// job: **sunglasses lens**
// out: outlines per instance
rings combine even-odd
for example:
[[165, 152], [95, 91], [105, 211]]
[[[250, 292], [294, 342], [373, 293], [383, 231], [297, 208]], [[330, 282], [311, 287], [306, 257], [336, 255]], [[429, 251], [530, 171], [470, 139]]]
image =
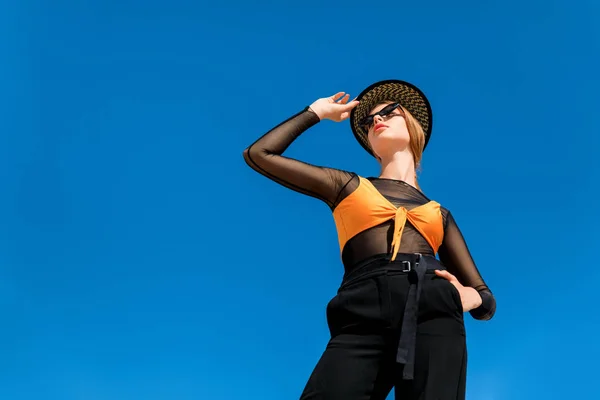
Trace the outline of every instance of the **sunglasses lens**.
[[368, 116], [362, 119], [361, 125], [366, 129], [372, 124], [374, 118], [372, 117], [374, 116]]
[[361, 122], [361, 126], [366, 130], [368, 130], [373, 122], [375, 116], [378, 115], [384, 117], [388, 115], [396, 109], [399, 105], [398, 103], [394, 103], [385, 107], [381, 110], [375, 114], [366, 116]]
[[398, 105], [396, 104], [390, 104], [381, 110], [378, 114], [382, 116], [384, 116], [388, 115], [398, 107]]

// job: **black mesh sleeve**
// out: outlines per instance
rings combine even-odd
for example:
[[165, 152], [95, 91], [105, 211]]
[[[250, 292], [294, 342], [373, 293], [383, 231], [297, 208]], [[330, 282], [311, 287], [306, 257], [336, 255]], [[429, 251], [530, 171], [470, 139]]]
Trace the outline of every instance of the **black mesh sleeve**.
[[477, 308], [469, 311], [473, 318], [480, 320], [488, 320], [492, 318], [496, 309], [496, 302], [492, 293], [481, 276], [475, 264], [462, 234], [451, 213], [448, 212], [443, 242], [439, 249], [439, 257], [441, 262], [445, 265], [449, 272], [456, 276], [461, 284], [476, 289], [482, 297], [482, 304]]
[[312, 165], [298, 160], [282, 156], [289, 145], [308, 129], [318, 123], [321, 119], [307, 106], [305, 109], [279, 124], [257, 140], [244, 151], [244, 158], [247, 164], [256, 171], [274, 181], [286, 187], [306, 195], [320, 199], [329, 205], [333, 209], [340, 200], [339, 197], [342, 190], [355, 175], [345, 171]]

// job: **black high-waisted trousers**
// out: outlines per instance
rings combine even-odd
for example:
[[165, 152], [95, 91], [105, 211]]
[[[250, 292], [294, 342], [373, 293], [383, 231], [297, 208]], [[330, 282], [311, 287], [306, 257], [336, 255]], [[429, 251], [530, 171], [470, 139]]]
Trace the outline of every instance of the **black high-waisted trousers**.
[[457, 289], [447, 280], [436, 275], [433, 270], [445, 268], [433, 257], [410, 254], [398, 254], [395, 261], [390, 262], [389, 256], [374, 257], [346, 272], [338, 294], [327, 304], [327, 318], [331, 339], [311, 375], [301, 396], [301, 400], [384, 400], [394, 387], [396, 400], [464, 400], [465, 394], [467, 356], [462, 304]]

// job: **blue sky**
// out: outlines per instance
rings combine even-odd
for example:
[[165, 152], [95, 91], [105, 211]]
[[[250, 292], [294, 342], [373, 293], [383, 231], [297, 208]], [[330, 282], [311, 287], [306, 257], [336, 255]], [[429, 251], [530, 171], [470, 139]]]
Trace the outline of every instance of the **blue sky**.
[[[0, 4], [0, 48], [5, 57], [0, 66], [1, 109], [0, 158], [0, 308], [3, 318], [0, 340], [0, 398], [9, 400], [206, 399], [295, 399], [299, 395], [328, 338], [324, 306], [335, 293], [342, 274], [333, 219], [325, 204], [281, 187], [250, 170], [243, 162], [242, 150], [262, 134], [315, 100], [342, 90], [357, 95], [368, 83], [396, 77], [415, 83], [429, 95], [434, 111], [434, 133], [425, 155], [420, 182], [425, 192], [451, 210], [466, 237], [482, 274], [498, 299], [498, 314], [489, 323], [466, 318], [469, 350], [468, 400], [591, 398], [596, 389], [599, 317], [596, 309], [598, 221], [598, 119], [600, 8], [593, 1], [417, 2], [305, 2], [296, 6], [258, 2], [203, 3], [187, 1], [24, 2]], [[377, 165], [353, 139], [348, 123], [322, 122], [296, 141], [287, 154], [312, 163], [352, 170], [365, 176], [378, 175]]]

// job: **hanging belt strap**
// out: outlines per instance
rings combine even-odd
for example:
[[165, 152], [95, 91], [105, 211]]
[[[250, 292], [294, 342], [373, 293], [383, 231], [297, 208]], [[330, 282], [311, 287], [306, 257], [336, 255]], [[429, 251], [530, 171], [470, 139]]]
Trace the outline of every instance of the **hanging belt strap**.
[[[408, 261], [408, 275], [410, 284], [405, 307], [401, 333], [398, 348], [396, 359], [398, 363], [404, 364], [403, 375], [403, 379], [410, 380], [414, 378], [414, 370], [416, 343], [418, 308], [422, 287], [423, 280], [426, 272], [428, 271], [426, 258], [417, 253], [417, 257], [412, 266]], [[446, 269], [440, 264], [430, 271], [437, 269]]]

